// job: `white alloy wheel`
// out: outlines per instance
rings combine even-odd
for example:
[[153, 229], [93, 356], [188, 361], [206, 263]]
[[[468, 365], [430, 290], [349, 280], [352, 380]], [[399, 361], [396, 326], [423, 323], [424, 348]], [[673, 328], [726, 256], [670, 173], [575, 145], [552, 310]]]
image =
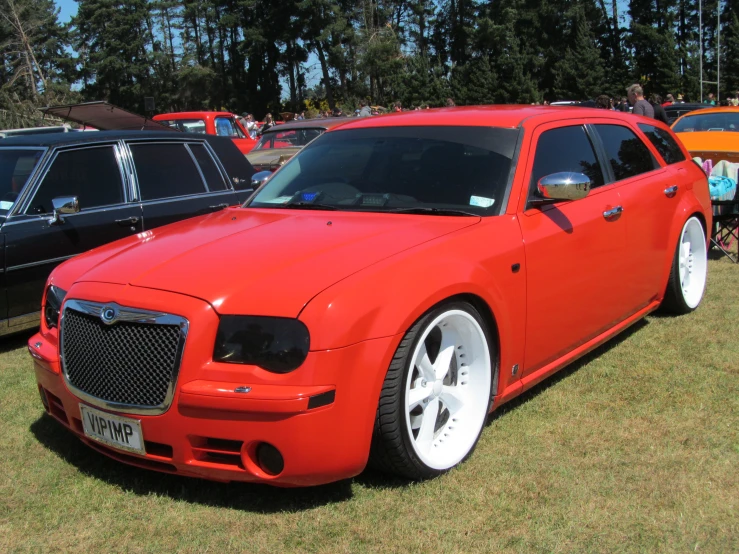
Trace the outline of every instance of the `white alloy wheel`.
[[452, 309], [441, 313], [424, 327], [411, 357], [411, 365], [405, 379], [404, 402], [405, 428], [414, 451], [423, 464], [434, 470], [447, 470], [462, 461], [475, 445], [487, 415], [491, 383], [491, 361], [487, 338], [480, 324], [471, 314], [464, 310]]
[[691, 217], [683, 227], [678, 248], [678, 266], [680, 287], [684, 301], [688, 308], [693, 309], [698, 306], [702, 298], [706, 284], [707, 266], [707, 255], [706, 238], [701, 224], [696, 217]]

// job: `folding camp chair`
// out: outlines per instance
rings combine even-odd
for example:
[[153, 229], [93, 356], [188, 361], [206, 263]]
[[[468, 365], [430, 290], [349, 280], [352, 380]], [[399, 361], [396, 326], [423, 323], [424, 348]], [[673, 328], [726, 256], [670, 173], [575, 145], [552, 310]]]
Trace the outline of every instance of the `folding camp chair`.
[[[735, 189], [733, 199], [720, 199], [711, 201], [713, 210], [713, 223], [714, 225], [711, 236], [711, 243], [715, 246], [735, 263], [739, 263], [739, 188]], [[736, 257], [731, 251], [731, 248], [736, 245], [737, 251]]]

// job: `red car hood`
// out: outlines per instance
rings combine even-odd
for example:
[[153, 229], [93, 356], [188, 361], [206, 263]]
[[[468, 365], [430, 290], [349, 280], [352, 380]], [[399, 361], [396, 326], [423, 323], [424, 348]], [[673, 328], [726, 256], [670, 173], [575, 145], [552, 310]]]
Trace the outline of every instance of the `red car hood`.
[[199, 298], [209, 302], [220, 314], [247, 314], [295, 317], [309, 300], [323, 290], [353, 273], [409, 248], [477, 223], [480, 217], [451, 217], [366, 213], [317, 212], [235, 208], [145, 232], [91, 251], [66, 263], [56, 272], [55, 281], [62, 286], [71, 280], [110, 283], [171, 291]]

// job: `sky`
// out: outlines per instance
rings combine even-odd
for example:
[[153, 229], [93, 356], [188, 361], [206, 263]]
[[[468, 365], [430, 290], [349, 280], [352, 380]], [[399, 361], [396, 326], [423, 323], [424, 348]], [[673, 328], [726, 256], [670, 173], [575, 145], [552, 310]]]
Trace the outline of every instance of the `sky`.
[[56, 5], [60, 8], [59, 20], [63, 23], [67, 23], [77, 12], [77, 3], [73, 0], [55, 0]]

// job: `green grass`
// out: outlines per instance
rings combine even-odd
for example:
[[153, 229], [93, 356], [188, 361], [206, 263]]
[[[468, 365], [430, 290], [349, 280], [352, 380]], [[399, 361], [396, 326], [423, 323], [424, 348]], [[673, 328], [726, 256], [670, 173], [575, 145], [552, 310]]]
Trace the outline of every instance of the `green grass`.
[[42, 412], [24, 336], [0, 342], [0, 552], [108, 551], [133, 552], [445, 552], [738, 552], [739, 544], [739, 267], [724, 259], [710, 261], [707, 296], [695, 314], [676, 318], [653, 316], [491, 416], [474, 456], [455, 471], [425, 483], [411, 483], [368, 472], [350, 481], [311, 489], [287, 490], [244, 484], [220, 484], [155, 473], [118, 464], [88, 449]]

